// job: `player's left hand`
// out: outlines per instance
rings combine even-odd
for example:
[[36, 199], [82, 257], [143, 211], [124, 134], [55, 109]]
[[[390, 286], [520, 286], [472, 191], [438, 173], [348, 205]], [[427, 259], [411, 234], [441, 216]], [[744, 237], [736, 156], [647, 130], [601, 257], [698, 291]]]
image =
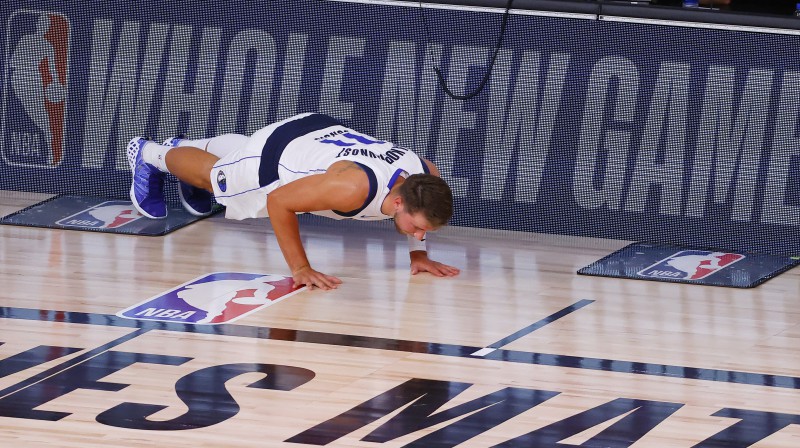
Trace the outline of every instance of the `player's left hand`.
[[425, 251], [415, 251], [411, 253], [411, 272], [413, 276], [421, 272], [428, 272], [437, 277], [450, 277], [458, 275], [460, 271], [458, 268], [441, 263], [430, 259]]

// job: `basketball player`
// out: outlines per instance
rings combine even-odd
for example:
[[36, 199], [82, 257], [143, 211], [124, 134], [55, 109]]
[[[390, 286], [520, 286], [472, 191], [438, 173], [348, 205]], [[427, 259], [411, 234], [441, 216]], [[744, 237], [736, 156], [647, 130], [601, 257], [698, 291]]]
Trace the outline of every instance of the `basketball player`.
[[135, 138], [128, 144], [127, 155], [133, 174], [130, 196], [136, 208], [145, 216], [156, 219], [167, 217], [167, 209], [163, 193], [164, 173], [173, 173], [179, 180], [179, 196], [184, 207], [192, 214], [202, 216], [211, 213], [211, 196], [226, 207], [226, 218], [241, 219], [269, 216], [279, 245], [297, 286], [326, 289], [336, 288], [342, 282], [339, 278], [321, 273], [311, 267], [300, 238], [297, 213], [307, 212], [335, 219], [393, 219], [397, 230], [409, 238], [412, 274], [427, 272], [437, 276], [456, 276], [459, 269], [428, 259], [425, 243], [426, 232], [443, 227], [452, 216], [452, 193], [433, 164], [410, 151], [347, 128], [332, 118], [322, 114], [310, 113], [296, 116], [260, 129], [251, 136], [228, 134], [204, 140], [169, 139], [160, 145], [140, 137]]

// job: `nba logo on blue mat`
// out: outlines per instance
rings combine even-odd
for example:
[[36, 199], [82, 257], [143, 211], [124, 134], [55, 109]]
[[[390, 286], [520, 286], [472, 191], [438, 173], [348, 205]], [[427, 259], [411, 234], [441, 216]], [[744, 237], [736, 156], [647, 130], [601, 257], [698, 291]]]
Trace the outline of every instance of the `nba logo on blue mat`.
[[6, 63], [1, 91], [3, 96], [2, 132], [0, 143], [3, 159], [10, 165], [54, 168], [60, 165], [64, 157], [64, 142], [66, 99], [69, 66], [70, 24], [67, 18], [60, 14], [27, 10], [15, 12], [9, 17], [6, 28], [6, 45], [4, 56]]
[[193, 280], [118, 313], [118, 316], [131, 319], [200, 324], [218, 324], [231, 322], [284, 299], [300, 291], [305, 288], [295, 288], [292, 277], [268, 274], [234, 273], [211, 273]]
[[133, 206], [130, 201], [107, 201], [57, 221], [55, 225], [69, 227], [93, 228], [98, 229], [111, 229], [118, 228], [143, 217]]
[[705, 278], [722, 269], [746, 257], [741, 254], [694, 250], [684, 250], [676, 253], [667, 258], [661, 260], [637, 273], [639, 276], [663, 279], [697, 280]]

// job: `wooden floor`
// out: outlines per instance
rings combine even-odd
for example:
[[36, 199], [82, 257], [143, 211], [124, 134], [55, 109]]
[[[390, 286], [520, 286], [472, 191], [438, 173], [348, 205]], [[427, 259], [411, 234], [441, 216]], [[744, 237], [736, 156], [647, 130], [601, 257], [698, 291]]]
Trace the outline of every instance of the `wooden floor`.
[[[120, 311], [210, 273], [237, 272], [288, 275], [268, 221], [233, 222], [216, 215], [160, 238], [1, 225], [0, 232], [0, 438], [4, 446], [27, 447], [279, 447], [320, 446], [353, 447], [627, 446], [660, 448], [702, 446], [800, 447], [800, 269], [791, 270], [751, 290], [579, 276], [575, 271], [630, 242], [447, 227], [430, 238], [432, 258], [462, 268], [460, 277], [448, 279], [409, 274], [406, 243], [389, 224], [307, 223], [302, 230], [309, 257], [318, 270], [341, 277], [345, 283], [336, 291], [302, 291], [226, 325], [192, 325], [131, 320], [116, 316]], [[0, 192], [0, 217], [41, 200], [40, 195]], [[525, 328], [525, 336], [506, 339]]]

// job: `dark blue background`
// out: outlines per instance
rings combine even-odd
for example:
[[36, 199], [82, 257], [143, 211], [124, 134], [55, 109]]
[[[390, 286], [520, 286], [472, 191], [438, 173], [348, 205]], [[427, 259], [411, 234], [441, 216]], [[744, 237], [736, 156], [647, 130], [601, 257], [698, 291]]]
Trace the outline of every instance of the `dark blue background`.
[[[514, 86], [522, 52], [541, 52], [539, 88], [542, 92], [547, 65], [556, 53], [568, 53], [570, 58], [549, 148], [514, 147], [514, 153], [547, 150], [547, 160], [536, 203], [515, 201], [514, 189], [518, 184], [528, 191], [531, 179], [517, 172], [516, 156], [511, 159], [502, 201], [481, 199], [484, 157], [491, 157], [496, 148], [486, 148], [486, 133], [500, 132], [503, 123], [488, 122], [491, 87], [459, 107], [476, 114], [475, 129], [459, 130], [456, 156], [438, 145], [445, 102], [453, 102], [438, 87], [432, 97], [400, 97], [420, 114], [429, 113], [432, 119], [428, 148], [418, 148], [394, 135], [375, 135], [412, 148], [442, 166], [445, 160], [454, 159], [458, 162], [444, 178], [468, 178], [466, 195], [456, 197], [457, 212], [452, 225], [601, 237], [793, 255], [800, 254], [799, 222], [789, 225], [763, 224], [760, 218], [782, 74], [797, 71], [797, 36], [725, 30], [512, 14], [503, 48], [512, 54], [510, 91]], [[178, 129], [158, 129], [164, 79], [158, 81], [148, 121], [140, 132], [163, 140], [169, 133], [188, 132], [197, 137], [216, 135], [222, 88], [227, 48], [235, 34], [246, 29], [265, 30], [275, 41], [277, 53], [267, 121], [279, 120], [278, 104], [290, 33], [307, 35], [305, 62], [296, 112], [320, 111], [323, 74], [330, 37], [365, 38], [363, 56], [347, 59], [339, 101], [353, 104], [352, 117], [336, 117], [362, 132], [379, 134], [378, 115], [390, 41], [416, 42], [416, 54], [406, 55], [413, 74], [407, 81], [418, 92], [423, 81], [434, 75], [421, 63], [431, 55], [425, 45], [428, 38], [443, 47], [440, 67], [447, 78], [453, 46], [485, 46], [487, 55], [496, 42], [502, 14], [448, 9], [427, 9], [428, 36], [417, 7], [306, 0], [212, 2], [208, 1], [155, 2], [99, 1], [88, 2], [10, 1], [0, 2], [0, 19], [5, 26], [16, 10], [52, 11], [68, 16], [72, 29], [70, 53], [65, 163], [55, 170], [1, 165], [0, 189], [126, 197], [129, 186], [129, 172], [117, 169], [111, 154], [124, 154], [116, 139], [98, 135], [97, 141], [84, 141], [93, 31], [96, 19], [113, 20], [118, 34], [124, 21], [141, 21], [141, 46], [143, 50], [147, 28], [151, 23], [191, 25], [194, 31], [185, 90], [192, 91], [202, 29], [218, 27], [222, 35], [207, 129], [189, 129], [187, 119], [179, 120]], [[732, 200], [720, 205], [708, 200], [704, 218], [659, 214], [659, 188], [650, 190], [645, 212], [580, 208], [573, 195], [573, 176], [581, 125], [587, 100], [587, 81], [596, 62], [607, 56], [619, 56], [633, 62], [638, 72], [639, 86], [634, 121], [628, 125], [614, 124], [614, 129], [629, 129], [632, 140], [627, 167], [630, 176], [660, 65], [666, 61], [691, 65], [684, 178], [690, 179], [708, 68], [719, 65], [736, 68], [737, 102], [749, 69], [760, 68], [774, 71], [771, 105], [764, 113], [767, 117], [764, 155], [751, 174], [757, 176], [753, 220], [744, 223], [732, 219]], [[98, 145], [107, 149], [102, 169], [83, 168], [82, 150], [85, 145]], [[793, 157], [786, 206], [800, 206], [798, 159]], [[0, 45], [5, 51], [0, 68], [5, 74], [9, 49], [16, 38], [13, 27], [0, 34]], [[476, 86], [483, 75], [483, 61], [470, 71], [468, 86]], [[25, 118], [3, 111], [7, 123]], [[244, 133], [249, 125], [241, 118], [237, 131]], [[0, 95], [7, 95], [6, 78]], [[243, 102], [240, 111], [250, 106]]]

